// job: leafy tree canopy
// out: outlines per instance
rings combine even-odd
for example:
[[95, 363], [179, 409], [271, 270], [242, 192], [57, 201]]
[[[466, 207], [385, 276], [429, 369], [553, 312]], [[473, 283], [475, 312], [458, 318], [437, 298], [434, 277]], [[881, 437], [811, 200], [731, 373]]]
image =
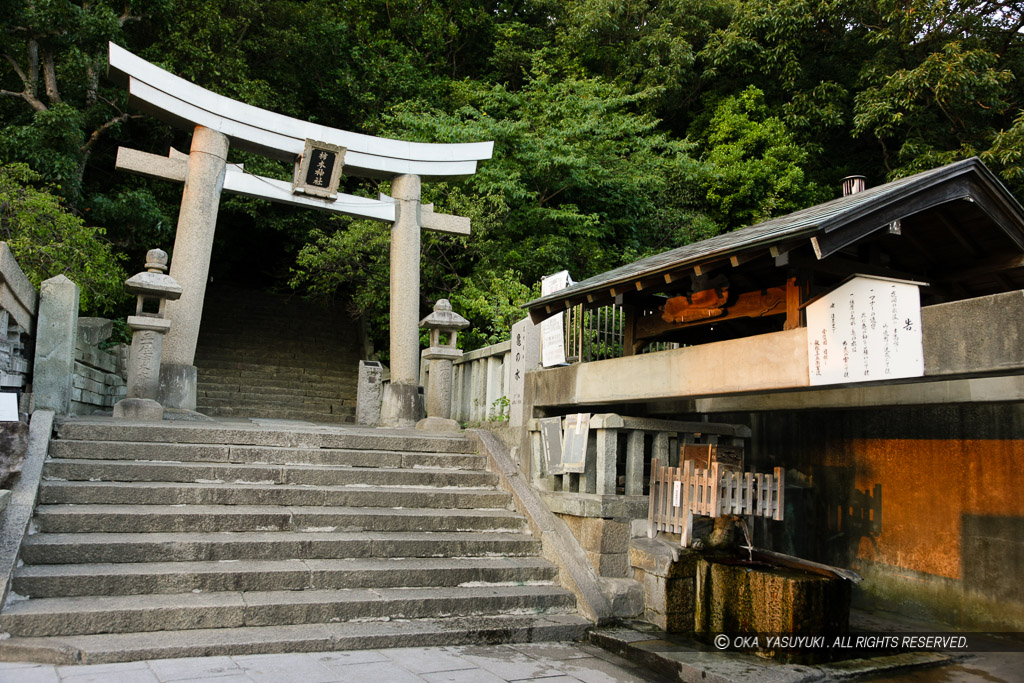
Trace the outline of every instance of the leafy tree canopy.
[[[25, 163], [62, 198], [65, 215], [106, 227], [111, 244], [135, 263], [154, 245], [170, 250], [181, 187], [112, 171], [118, 144], [164, 155], [170, 146], [187, 151], [190, 132], [175, 130], [128, 107], [126, 94], [103, 77], [108, 39], [204, 87], [280, 113], [348, 130], [431, 142], [495, 140], [495, 155], [470, 179], [425, 184], [425, 201], [473, 219], [473, 236], [424, 235], [422, 310], [444, 295], [478, 330], [463, 337], [473, 346], [499, 337], [541, 275], [567, 267], [577, 279], [643, 256], [827, 199], [844, 175], [864, 173], [872, 184], [977, 153], [1021, 196], [1024, 186], [1024, 7], [1006, 1], [895, 0], [630, 0], [345, 0], [0, 0], [0, 164]], [[269, 286], [292, 286], [345, 300], [386, 338], [388, 226], [304, 212], [226, 196], [220, 210], [215, 268], [233, 278], [243, 268]], [[261, 174], [289, 178], [287, 165], [232, 151], [232, 159]], [[387, 182], [348, 178], [345, 191], [370, 196], [389, 189]]]

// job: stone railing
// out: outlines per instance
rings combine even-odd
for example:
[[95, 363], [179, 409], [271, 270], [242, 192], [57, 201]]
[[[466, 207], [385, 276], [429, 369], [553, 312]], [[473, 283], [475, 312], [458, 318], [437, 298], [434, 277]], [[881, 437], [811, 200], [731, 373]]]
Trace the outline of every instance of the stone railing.
[[31, 372], [31, 339], [34, 335], [38, 303], [38, 293], [18, 265], [5, 242], [0, 242], [0, 389], [25, 389]]
[[677, 421], [627, 417], [609, 413], [593, 415], [590, 420], [590, 437], [583, 473], [552, 474], [545, 459], [539, 419], [530, 420], [529, 427], [531, 442], [531, 469], [534, 486], [540, 490], [549, 507], [556, 513], [584, 517], [646, 520], [648, 513], [647, 491], [650, 463], [654, 459], [674, 465], [679, 463], [680, 446], [687, 444], [718, 444], [742, 447], [751, 434], [750, 427], [733, 424]]
[[88, 415], [97, 410], [110, 410], [114, 404], [127, 395], [125, 382], [128, 354], [128, 347], [122, 343], [105, 350], [99, 346], [110, 337], [112, 332], [112, 322], [104, 318], [79, 317], [78, 321], [72, 380], [71, 413], [77, 415]]
[[479, 422], [491, 419], [506, 420], [508, 415], [509, 378], [511, 349], [511, 340], [466, 353], [454, 362], [452, 386], [452, 403], [451, 418], [460, 422]]

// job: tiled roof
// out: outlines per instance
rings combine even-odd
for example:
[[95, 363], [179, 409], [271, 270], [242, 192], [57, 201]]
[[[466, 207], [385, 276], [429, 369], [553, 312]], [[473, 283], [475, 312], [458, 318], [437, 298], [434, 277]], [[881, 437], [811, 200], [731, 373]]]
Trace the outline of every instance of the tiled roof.
[[[525, 308], [536, 309], [550, 304], [684, 267], [695, 267], [753, 251], [762, 251], [795, 239], [827, 234], [873, 212], [910, 199], [916, 194], [950, 180], [963, 176], [970, 176], [1001, 196], [1023, 220], [1024, 210], [989, 169], [975, 157], [894, 181], [760, 223], [661, 253], [586, 279], [567, 288], [527, 303]], [[908, 214], [913, 212], [908, 202]]]

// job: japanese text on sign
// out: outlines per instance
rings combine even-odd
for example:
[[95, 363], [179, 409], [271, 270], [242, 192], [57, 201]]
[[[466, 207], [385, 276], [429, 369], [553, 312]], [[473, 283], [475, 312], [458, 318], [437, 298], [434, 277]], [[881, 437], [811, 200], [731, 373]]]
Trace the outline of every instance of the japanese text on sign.
[[808, 353], [810, 385], [818, 385], [883, 380], [922, 376], [924, 372], [919, 283], [866, 276], [856, 276], [833, 291], [807, 306]]

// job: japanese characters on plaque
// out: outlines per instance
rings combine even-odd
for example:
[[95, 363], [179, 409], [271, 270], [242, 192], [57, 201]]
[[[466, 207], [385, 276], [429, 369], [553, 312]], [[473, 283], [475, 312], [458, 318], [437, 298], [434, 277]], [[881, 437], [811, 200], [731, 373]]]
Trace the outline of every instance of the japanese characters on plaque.
[[511, 363], [509, 371], [509, 380], [508, 395], [510, 403], [509, 412], [509, 424], [513, 427], [522, 426], [528, 417], [524, 415], [523, 406], [523, 399], [525, 387], [525, 377], [527, 372], [540, 365], [540, 331], [539, 326], [533, 324], [530, 318], [526, 318], [512, 325], [511, 332]]
[[293, 193], [300, 193], [332, 199], [336, 199], [346, 148], [307, 139], [303, 154], [297, 163], [293, 185]]
[[[566, 360], [564, 344], [564, 316], [560, 311], [541, 322], [541, 346], [542, 364], [544, 368], [565, 364]], [[542, 279], [541, 288], [542, 296], [546, 296], [565, 288], [573, 284], [568, 272], [564, 270]]]
[[870, 276], [858, 275], [806, 307], [810, 386], [884, 380], [923, 376], [924, 370], [919, 283]]

